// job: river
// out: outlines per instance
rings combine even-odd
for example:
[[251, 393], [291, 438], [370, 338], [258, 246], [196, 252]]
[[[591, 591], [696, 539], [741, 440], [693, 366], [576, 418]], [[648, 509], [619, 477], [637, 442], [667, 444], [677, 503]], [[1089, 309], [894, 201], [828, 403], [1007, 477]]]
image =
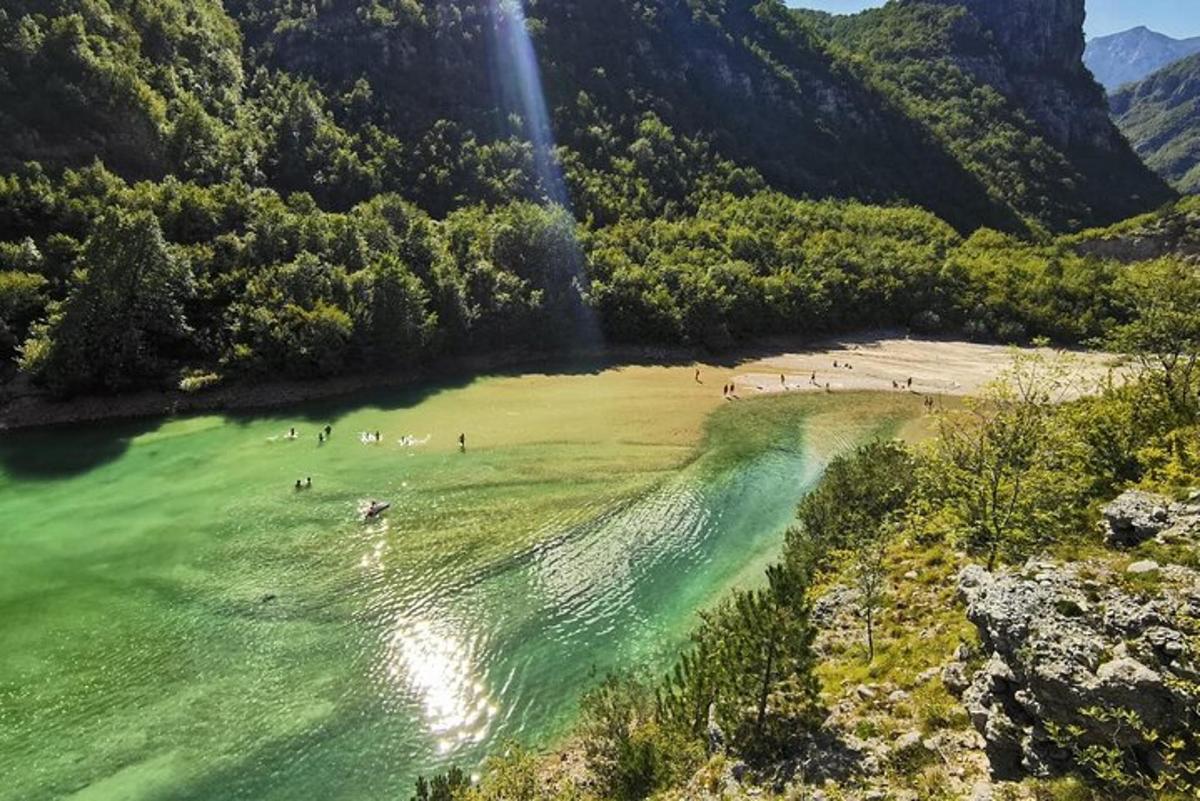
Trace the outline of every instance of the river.
[[[405, 799], [415, 776], [456, 763], [471, 772], [504, 739], [549, 745], [571, 725], [580, 695], [608, 670], [665, 671], [701, 610], [733, 586], [754, 583], [778, 552], [795, 505], [833, 455], [874, 436], [890, 436], [919, 413], [919, 398], [867, 393], [792, 395], [726, 403], [719, 368], [706, 367], [699, 385], [690, 367], [626, 367], [595, 371], [513, 374], [418, 390], [387, 391], [259, 414], [202, 416], [10, 434], [0, 440], [0, 782], [0, 799]], [[359, 511], [374, 498], [393, 504], [379, 519], [363, 522]], [[317, 442], [325, 424], [333, 428], [328, 443]]]

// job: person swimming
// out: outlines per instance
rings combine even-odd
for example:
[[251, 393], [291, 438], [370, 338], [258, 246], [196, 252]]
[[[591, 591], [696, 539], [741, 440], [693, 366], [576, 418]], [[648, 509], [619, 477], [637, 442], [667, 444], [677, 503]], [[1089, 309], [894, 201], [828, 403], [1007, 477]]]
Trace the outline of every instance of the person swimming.
[[302, 483], [300, 479], [297, 479], [295, 485], [295, 489], [298, 490], [302, 489]]
[[311, 488], [312, 486], [312, 481], [311, 477], [307, 477], [306, 480], [305, 484], [306, 488]]
[[363, 513], [363, 520], [369, 520], [374, 519], [385, 511], [390, 507], [390, 503], [375, 500], [371, 500], [368, 507]]
[[331, 425], [327, 424], [324, 428], [324, 432], [327, 439], [331, 434], [331, 430], [332, 431]]

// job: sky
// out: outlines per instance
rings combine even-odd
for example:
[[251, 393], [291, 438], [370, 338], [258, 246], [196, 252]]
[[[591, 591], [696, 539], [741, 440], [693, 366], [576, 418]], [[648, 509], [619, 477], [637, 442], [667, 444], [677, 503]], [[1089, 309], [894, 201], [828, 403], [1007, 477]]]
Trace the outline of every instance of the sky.
[[[1200, 36], [1200, 2], [1196, 0], [1086, 0], [1088, 16], [1084, 29], [1089, 37], [1101, 36], [1122, 31], [1141, 25], [1177, 38]], [[850, 13], [884, 4], [882, 0], [787, 0], [789, 5], [819, 9], [836, 13]]]

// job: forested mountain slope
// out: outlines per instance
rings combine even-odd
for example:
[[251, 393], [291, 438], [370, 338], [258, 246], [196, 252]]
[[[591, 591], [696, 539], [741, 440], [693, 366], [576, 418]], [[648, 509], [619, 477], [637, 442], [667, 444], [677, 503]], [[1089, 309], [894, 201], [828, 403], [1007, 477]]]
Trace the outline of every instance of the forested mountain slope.
[[1146, 170], [1107, 119], [1104, 93], [1081, 64], [1083, 7], [1081, 0], [981, 2], [897, 0], [879, 9], [845, 17], [805, 14], [857, 63], [873, 83], [925, 124], [994, 197], [1024, 216], [1057, 230], [1076, 228], [1087, 219], [1119, 219], [1167, 199], [1164, 186], [1146, 177]]
[[[416, 364], [443, 353], [571, 343], [567, 321], [590, 315], [608, 340], [723, 345], [742, 337], [914, 323], [1004, 338], [1092, 335], [1107, 311], [1104, 271], [993, 233], [962, 239], [983, 226], [1026, 237], [1104, 224], [1160, 206], [1173, 192], [1137, 159], [1108, 119], [1103, 94], [1081, 64], [1083, 0], [895, 1], [880, 10], [845, 19], [793, 12], [774, 0], [531, 0], [526, 6], [477, 0], [331, 0], [311, 4], [284, 0], [9, 0], [0, 7], [0, 347], [30, 377], [63, 393], [124, 389], [162, 381], [196, 387], [251, 371], [311, 377], [385, 363]], [[1087, 292], [1057, 283], [1064, 272], [1095, 275]]]
[[[830, 50], [813, 30], [777, 3], [658, 0], [577, 0], [530, 3], [527, 23], [540, 63], [551, 117], [580, 213], [604, 222], [629, 211], [611, 197], [630, 187], [611, 186], [624, 168], [676, 201], [699, 180], [649, 152], [633, 166], [622, 162], [647, 114], [740, 167], [754, 169], [772, 186], [790, 193], [918, 203], [965, 229], [984, 224], [1017, 227], [1017, 215], [1057, 228], [1112, 221], [1162, 199], [1162, 191], [1098, 118], [1102, 97], [1080, 65], [1082, 0], [1063, 0], [1050, 15], [1037, 15], [1045, 41], [1028, 52], [1007, 46], [1031, 38], [988, 4], [946, 12], [935, 4], [895, 3], [867, 24], [904, 30], [887, 48], [865, 31], [850, 36], [894, 83], [876, 81]], [[492, 3], [382, 0], [297, 5], [274, 0], [182, 1], [61, 0], [50, 5], [14, 0], [2, 14], [4, 123], [15, 134], [0, 155], [5, 165], [36, 159], [48, 168], [86, 165], [95, 157], [126, 178], [176, 176], [208, 182], [238, 178], [284, 191], [309, 190], [323, 206], [345, 208], [380, 191], [398, 191], [437, 215], [463, 203], [544, 195], [530, 169], [528, 111], [522, 106], [513, 43], [519, 17]], [[929, 104], [971, 106], [980, 91], [988, 102], [969, 119], [928, 120]], [[939, 76], [953, 63], [964, 75], [950, 84], [912, 85], [914, 61]], [[989, 166], [966, 143], [998, 126], [1016, 137], [988, 136]], [[1098, 199], [1089, 189], [1101, 176], [1119, 181]], [[1012, 122], [1027, 115], [1036, 125]]]
[[1111, 96], [1111, 107], [1118, 124], [1147, 164], [1182, 191], [1190, 193], [1200, 191], [1200, 54], [1196, 54], [1163, 69], [1140, 82], [1122, 88]]

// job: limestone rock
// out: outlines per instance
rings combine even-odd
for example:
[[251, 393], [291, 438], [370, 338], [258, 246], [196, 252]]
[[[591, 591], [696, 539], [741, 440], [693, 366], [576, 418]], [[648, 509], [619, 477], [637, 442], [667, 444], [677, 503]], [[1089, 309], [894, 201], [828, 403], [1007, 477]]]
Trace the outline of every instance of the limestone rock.
[[1048, 725], [1077, 726], [1082, 730], [1081, 744], [1114, 742], [1136, 749], [1137, 740], [1086, 715], [1086, 708], [1127, 709], [1137, 713], [1146, 724], [1169, 736], [1185, 724], [1177, 711], [1191, 701], [1179, 679], [1192, 679], [1185, 626], [1190, 610], [1200, 607], [1200, 573], [1173, 567], [1165, 573], [1172, 580], [1159, 597], [1144, 601], [1116, 588], [1080, 578], [1073, 567], [1030, 564], [1021, 569], [990, 573], [975, 565], [961, 572], [958, 589], [967, 607], [967, 615], [979, 630], [986, 660], [962, 692], [962, 700], [975, 728], [983, 737], [994, 777], [1049, 776], [1070, 768], [1072, 757], [1053, 742]]
[[1130, 489], [1105, 506], [1102, 513], [1102, 529], [1109, 544], [1121, 547], [1133, 547], [1154, 538], [1181, 539], [1195, 536], [1200, 530], [1200, 505], [1194, 502], [1176, 503], [1164, 496]]
[[1154, 537], [1168, 525], [1171, 504], [1169, 499], [1159, 495], [1131, 490], [1122, 494], [1104, 507], [1102, 525], [1109, 544], [1119, 546], [1134, 546]]
[[901, 735], [894, 741], [893, 750], [898, 753], [904, 753], [922, 747], [922, 735], [916, 731], [911, 731]]

